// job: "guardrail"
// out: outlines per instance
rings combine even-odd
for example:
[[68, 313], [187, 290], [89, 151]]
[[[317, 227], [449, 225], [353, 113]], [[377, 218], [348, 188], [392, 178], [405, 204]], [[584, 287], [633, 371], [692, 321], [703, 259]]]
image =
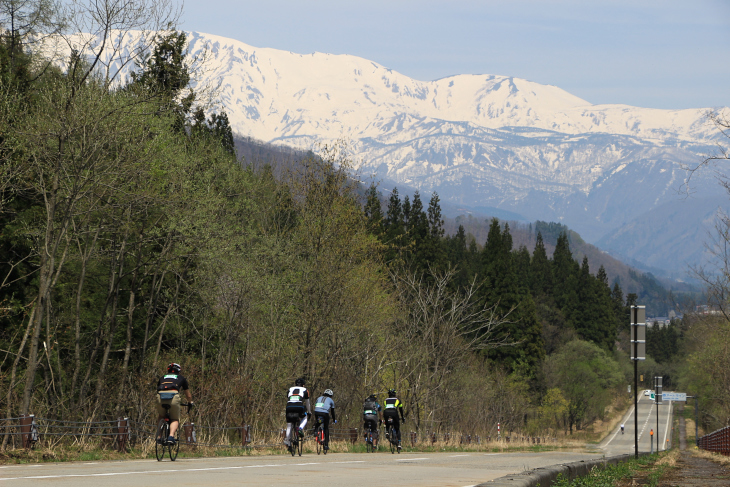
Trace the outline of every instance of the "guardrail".
[[[36, 417], [32, 415], [23, 415], [16, 418], [0, 418], [0, 435], [4, 447], [32, 449], [36, 444], [52, 447], [59, 444], [81, 445], [96, 442], [100, 447], [124, 451], [135, 446], [154, 443], [156, 435], [156, 425], [139, 422], [128, 418], [98, 421], [70, 421]], [[281, 446], [285, 435], [285, 429], [270, 430], [258, 429], [246, 424], [238, 426], [221, 426], [198, 424], [185, 420], [181, 425], [180, 436], [181, 444], [193, 447], [228, 448], [271, 448]], [[552, 437], [508, 436], [493, 437], [459, 433], [423, 431], [419, 433], [414, 431], [408, 432], [404, 430], [402, 434], [403, 444], [430, 446], [438, 444], [460, 446], [496, 441], [507, 443], [540, 444], [555, 441]], [[346, 441], [353, 444], [363, 440], [361, 431], [357, 428], [330, 425], [330, 441]], [[304, 439], [314, 437], [309, 433]]]
[[730, 427], [725, 427], [703, 436], [698, 439], [697, 444], [699, 448], [705, 450], [722, 454], [726, 456], [730, 456]]

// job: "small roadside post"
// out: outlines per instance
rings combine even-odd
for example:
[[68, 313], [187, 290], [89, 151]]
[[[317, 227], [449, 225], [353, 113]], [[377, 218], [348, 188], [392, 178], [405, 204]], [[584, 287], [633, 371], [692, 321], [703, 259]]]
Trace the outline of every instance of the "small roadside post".
[[646, 313], [645, 306], [631, 306], [630, 311], [631, 337], [631, 359], [634, 363], [634, 418], [635, 425], [634, 429], [635, 439], [635, 458], [638, 458], [638, 360], [645, 360], [645, 353], [646, 345], [645, 341], [646, 333]]
[[653, 454], [654, 452], [654, 448], [653, 450], [654, 444], [653, 439], [654, 435], [654, 431], [652, 428], [650, 431], [650, 441], [651, 449], [650, 453]]

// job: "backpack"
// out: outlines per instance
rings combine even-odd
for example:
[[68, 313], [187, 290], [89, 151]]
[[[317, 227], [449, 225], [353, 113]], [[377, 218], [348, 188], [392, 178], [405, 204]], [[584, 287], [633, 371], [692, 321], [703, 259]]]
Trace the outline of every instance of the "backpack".
[[377, 416], [378, 412], [377, 404], [376, 400], [366, 399], [363, 404], [363, 414], [366, 416]]

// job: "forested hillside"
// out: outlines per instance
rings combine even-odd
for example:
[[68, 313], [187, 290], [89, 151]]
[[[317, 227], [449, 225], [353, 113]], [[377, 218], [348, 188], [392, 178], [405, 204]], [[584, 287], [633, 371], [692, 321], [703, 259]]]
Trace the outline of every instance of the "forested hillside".
[[[316, 392], [332, 387], [345, 424], [358, 426], [361, 401], [367, 394], [397, 388], [415, 429], [491, 432], [499, 421], [506, 429], [532, 431], [572, 431], [603, 415], [615, 391], [625, 389], [626, 357], [615, 347], [626, 327], [627, 307], [637, 299], [610, 282], [602, 266], [592, 274], [588, 257], [575, 261], [567, 232], [557, 233], [554, 252], [549, 257], [540, 228], [536, 228], [534, 249], [515, 245], [509, 225], [492, 220], [486, 240], [479, 243], [461, 228], [447, 237], [436, 193], [425, 203], [418, 194], [401, 199], [395, 190], [384, 206], [375, 186], [364, 195], [350, 173], [351, 164], [338, 147], [327, 147], [317, 156], [295, 157], [283, 170], [265, 160], [241, 165], [225, 112], [205, 111], [190, 86], [193, 72], [184, 57], [186, 36], [174, 30], [150, 36], [147, 53], [137, 53], [135, 74], [123, 83], [109, 75], [106, 48], [116, 57], [128, 54], [94, 43], [91, 57], [80, 47], [61, 63], [52, 61], [31, 42], [34, 30], [18, 31], [6, 23], [0, 47], [0, 303], [0, 392], [0, 410], [7, 418], [30, 412], [39, 416], [84, 421], [125, 415], [142, 422], [152, 422], [155, 382], [169, 362], [179, 362], [190, 382], [200, 417], [222, 424], [252, 423], [255, 428], [272, 429], [283, 425], [284, 391], [299, 376]], [[159, 28], [145, 13], [111, 10], [106, 17], [87, 12], [85, 18], [103, 35], [124, 22]], [[58, 38], [71, 42], [60, 26]]]

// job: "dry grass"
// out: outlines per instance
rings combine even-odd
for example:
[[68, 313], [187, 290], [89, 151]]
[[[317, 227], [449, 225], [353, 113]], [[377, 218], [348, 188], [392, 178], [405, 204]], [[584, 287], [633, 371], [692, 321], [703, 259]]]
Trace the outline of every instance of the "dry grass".
[[725, 456], [718, 453], [715, 453], [704, 450], [694, 449], [696, 450], [692, 450], [692, 454], [698, 457], [705, 459], [710, 460], [716, 463], [726, 466], [730, 466], [730, 457]]
[[661, 466], [675, 467], [678, 459], [680, 455], [680, 450], [675, 448], [671, 450], [662, 456], [656, 463], [656, 465]]

